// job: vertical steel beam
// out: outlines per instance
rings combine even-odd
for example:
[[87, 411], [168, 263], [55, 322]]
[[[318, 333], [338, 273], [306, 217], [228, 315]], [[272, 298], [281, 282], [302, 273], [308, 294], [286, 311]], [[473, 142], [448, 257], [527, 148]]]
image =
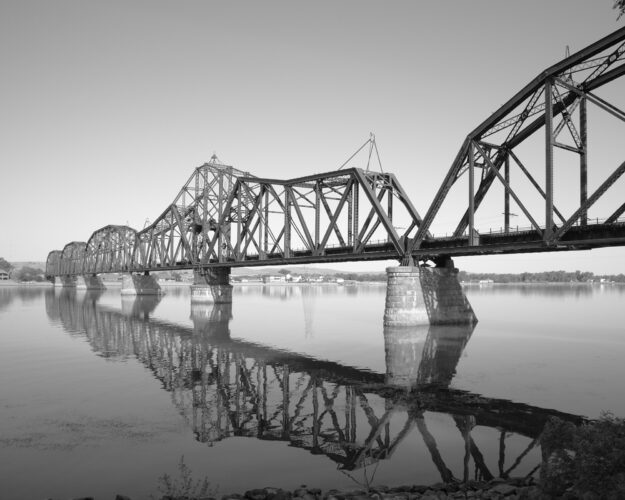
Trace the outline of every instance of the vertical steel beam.
[[545, 216], [545, 223], [544, 240], [549, 242], [553, 233], [553, 101], [552, 88], [553, 82], [550, 77], [545, 84], [545, 153], [546, 157], [545, 168], [545, 191], [546, 195]]
[[238, 196], [237, 201], [237, 223], [236, 230], [237, 228], [235, 251], [235, 259], [242, 260], [242, 256], [240, 252], [243, 242], [242, 240], [243, 236], [242, 218], [243, 216], [242, 209], [244, 194], [243, 184], [241, 184], [239, 188]]
[[[392, 226], [393, 212], [393, 192], [392, 188], [389, 184], [387, 187], [382, 189], [386, 189], [387, 194], [388, 198], [387, 203], [387, 214], [388, 218]], [[391, 242], [391, 238], [390, 234], [387, 234], [387, 242]]]
[[[508, 189], [504, 189], [504, 226], [506, 235], [509, 231], [510, 223], [510, 194]], [[510, 185], [510, 161], [509, 154], [506, 153], [505, 161], [504, 166], [504, 176], [506, 184]]]
[[358, 239], [359, 229], [359, 183], [356, 179], [353, 186], [353, 215], [353, 232], [354, 236], [353, 247], [355, 250], [360, 243]]
[[318, 256], [319, 247], [320, 231], [320, 210], [321, 188], [321, 180], [318, 180], [315, 184], [315, 252]]
[[472, 140], [471, 140], [468, 145], [469, 171], [469, 185], [468, 189], [469, 203], [469, 209], [468, 213], [469, 217], [468, 221], [469, 223], [469, 230], [468, 243], [471, 247], [473, 242], [474, 228], [474, 204], [475, 200], [474, 193], [474, 144]]
[[[581, 98], [580, 105], [580, 138], [581, 142], [580, 163], [580, 206], [584, 205], [587, 199], [587, 100], [585, 96]], [[587, 211], [583, 210], [580, 214], [580, 225], [587, 225]]]
[[263, 239], [263, 250], [266, 257], [268, 251], [269, 229], [269, 191], [267, 190], [265, 191], [264, 208], [264, 216]]
[[220, 224], [217, 230], [219, 232], [218, 239], [217, 251], [219, 263], [224, 260], [223, 250], [224, 246], [224, 238], [223, 229], [225, 226], [225, 219], [223, 197], [224, 197], [223, 176], [220, 171], [218, 175], [218, 188], [217, 213], [219, 217]]
[[284, 258], [290, 258], [291, 234], [291, 215], [290, 210], [291, 204], [290, 193], [288, 189], [285, 189], [284, 223], [285, 232], [284, 235]]
[[348, 218], [347, 225], [347, 246], [353, 246], [353, 184], [349, 189], [349, 194], [347, 202], [348, 206], [347, 211]]

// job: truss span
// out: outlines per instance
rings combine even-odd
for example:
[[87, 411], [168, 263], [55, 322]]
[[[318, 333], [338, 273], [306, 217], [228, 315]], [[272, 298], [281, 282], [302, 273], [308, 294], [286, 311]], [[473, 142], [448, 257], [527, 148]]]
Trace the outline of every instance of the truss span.
[[[452, 188], [463, 178], [468, 190], [467, 196], [468, 204], [453, 233], [456, 238], [466, 236], [469, 246], [480, 246], [476, 212], [485, 199], [499, 186], [503, 205], [498, 209], [504, 216], [502, 227], [506, 233], [512, 232], [511, 217], [520, 217], [535, 233], [536, 246], [551, 250], [562, 244], [566, 245], [566, 235], [575, 225], [584, 226], [590, 224], [588, 210], [600, 200], [608, 200], [606, 193], [625, 172], [625, 163], [618, 159], [615, 169], [589, 194], [589, 173], [599, 177], [603, 172], [600, 164], [589, 165], [589, 133], [588, 108], [591, 104], [599, 114], [603, 113], [622, 125], [625, 120], [625, 112], [596, 93], [625, 74], [625, 28], [622, 28], [561, 61], [542, 72], [476, 128], [468, 134], [429, 209], [424, 217], [424, 223], [408, 247], [413, 251], [425, 244], [428, 237], [427, 232], [434, 222], [444, 202], [449, 199]], [[613, 224], [625, 211], [621, 192], [612, 196], [613, 209], [602, 216], [607, 224]], [[556, 186], [554, 171], [558, 160], [569, 167], [561, 175], [569, 179]], [[578, 188], [578, 193], [567, 189], [566, 196], [557, 200], [556, 193], [565, 185]], [[578, 172], [571, 173], [570, 156], [577, 156]], [[568, 210], [558, 210], [557, 202], [573, 206]], [[577, 177], [575, 187], [566, 181]], [[536, 195], [538, 202], [531, 203], [532, 195]], [[577, 195], [579, 202], [570, 203]], [[530, 189], [522, 189], [523, 181]], [[534, 134], [542, 130], [544, 136]], [[604, 127], [600, 133], [607, 133]]]
[[[195, 169], [174, 200], [153, 223], [139, 231], [125, 226], [107, 226], [93, 233], [87, 244], [71, 243], [60, 252], [49, 253], [46, 273], [49, 277], [85, 273], [130, 272], [182, 269], [385, 259], [396, 259], [408, 264], [446, 256], [584, 249], [625, 244], [625, 203], [618, 182], [625, 171], [625, 164], [620, 156], [605, 176], [605, 161], [590, 166], [588, 106], [623, 126], [625, 112], [608, 98], [624, 94], [618, 91], [602, 97], [598, 93], [625, 74], [625, 27], [546, 69], [467, 135], [435, 198], [422, 219], [394, 174], [352, 167], [288, 180], [260, 178], [219, 162], [217, 158]], [[449, 236], [435, 237], [432, 230], [445, 201], [459, 199], [455, 190], [465, 187], [467, 204], [454, 216], [459, 221]], [[573, 156], [579, 173], [572, 177], [570, 167], [558, 176], [553, 173], [562, 154]], [[479, 217], [503, 214], [501, 230], [484, 227]], [[500, 192], [502, 207], [489, 201]], [[376, 143], [372, 137], [369, 142], [371, 154]], [[517, 217], [516, 230], [511, 223], [511, 217]], [[566, 178], [561, 187], [555, 179]], [[594, 186], [588, 180], [599, 179]], [[568, 181], [576, 177], [575, 186]]]
[[127, 272], [133, 269], [133, 259], [137, 242], [137, 233], [134, 229], [127, 226], [108, 225], [94, 232], [88, 241], [84, 249], [83, 259], [83, 263], [84, 274], [93, 274], [115, 272]]
[[[58, 266], [50, 263], [47, 270], [48, 276], [178, 269], [218, 266], [273, 264], [294, 259], [317, 261], [329, 259], [356, 260], [360, 258], [384, 258], [403, 254], [408, 236], [417, 232], [421, 218], [393, 174], [351, 168], [287, 180], [258, 178], [215, 160], [196, 169], [175, 199], [155, 221], [141, 231], [125, 226], [107, 226], [96, 231], [81, 248], [71, 243], [74, 253], [61, 253]], [[403, 222], [403, 230], [395, 225], [399, 217]]]

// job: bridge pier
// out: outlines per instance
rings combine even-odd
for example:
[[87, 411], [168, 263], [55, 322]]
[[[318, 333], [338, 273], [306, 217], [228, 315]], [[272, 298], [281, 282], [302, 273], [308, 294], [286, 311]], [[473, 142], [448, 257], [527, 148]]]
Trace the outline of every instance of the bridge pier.
[[161, 288], [154, 276], [149, 275], [147, 272], [143, 275], [133, 274], [123, 274], [122, 279], [121, 295], [158, 295], [162, 293]]
[[191, 303], [232, 303], [232, 286], [229, 282], [230, 268], [221, 267], [219, 268], [206, 268], [200, 271], [194, 271], [194, 283], [191, 287]]
[[106, 289], [105, 285], [100, 277], [96, 275], [77, 275], [75, 285], [77, 289], [86, 290], [102, 290]]
[[392, 326], [431, 324], [435, 325], [448, 324], [476, 324], [477, 319], [462, 289], [457, 277], [458, 271], [454, 266], [451, 258], [443, 259], [436, 267], [424, 267], [400, 266], [387, 268], [388, 279], [384, 320], [384, 324]]

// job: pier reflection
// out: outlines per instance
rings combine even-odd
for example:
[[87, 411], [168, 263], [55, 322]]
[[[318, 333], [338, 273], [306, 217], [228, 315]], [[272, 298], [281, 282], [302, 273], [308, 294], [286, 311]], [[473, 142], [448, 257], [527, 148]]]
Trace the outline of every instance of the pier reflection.
[[[236, 436], [287, 442], [292, 446], [330, 458], [342, 471], [353, 471], [390, 458], [412, 434], [420, 437], [441, 479], [447, 481], [531, 473], [541, 461], [536, 441], [547, 419], [552, 415], [575, 422], [581, 421], [580, 417], [499, 399], [488, 398], [449, 388], [458, 363], [473, 330], [472, 326], [406, 328], [388, 327], [384, 329], [386, 373], [376, 373], [230, 337], [231, 304], [192, 305], [191, 311], [192, 327], [172, 324], [149, 317], [158, 304], [160, 297], [138, 298], [122, 303], [121, 310], [99, 305], [99, 293], [64, 290], [46, 293], [46, 311], [51, 321], [58, 322], [72, 335], [85, 335], [96, 354], [112, 359], [135, 357], [145, 365], [171, 394], [173, 403], [192, 429], [197, 440], [208, 445]], [[438, 417], [452, 421], [457, 437], [452, 461], [439, 448], [440, 438], [449, 447], [449, 436], [432, 431], [430, 423]], [[495, 442], [486, 443], [486, 450], [498, 450], [496, 470], [488, 461], [472, 435], [477, 426], [494, 430]], [[521, 443], [520, 453], [508, 458], [506, 442], [512, 438]]]

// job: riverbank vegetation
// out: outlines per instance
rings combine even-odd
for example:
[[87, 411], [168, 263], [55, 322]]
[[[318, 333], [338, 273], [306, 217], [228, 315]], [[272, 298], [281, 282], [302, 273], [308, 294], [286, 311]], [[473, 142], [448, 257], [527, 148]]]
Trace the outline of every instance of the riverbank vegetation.
[[459, 271], [459, 281], [470, 282], [491, 281], [495, 283], [597, 283], [603, 283], [608, 282], [621, 283], [625, 283], [625, 274], [609, 275], [596, 275], [591, 272], [576, 271], [570, 272], [560, 270], [558, 271], [549, 271], [533, 273], [529, 272], [517, 273], [506, 273], [502, 274], [492, 273], [471, 273], [464, 271]]
[[625, 419], [616, 417], [609, 413], [604, 413], [599, 420], [578, 426], [558, 419], [553, 419], [548, 422], [541, 437], [541, 443], [543, 455], [540, 485], [543, 492], [553, 498], [582, 498], [586, 500], [604, 499], [616, 500], [625, 498]]

